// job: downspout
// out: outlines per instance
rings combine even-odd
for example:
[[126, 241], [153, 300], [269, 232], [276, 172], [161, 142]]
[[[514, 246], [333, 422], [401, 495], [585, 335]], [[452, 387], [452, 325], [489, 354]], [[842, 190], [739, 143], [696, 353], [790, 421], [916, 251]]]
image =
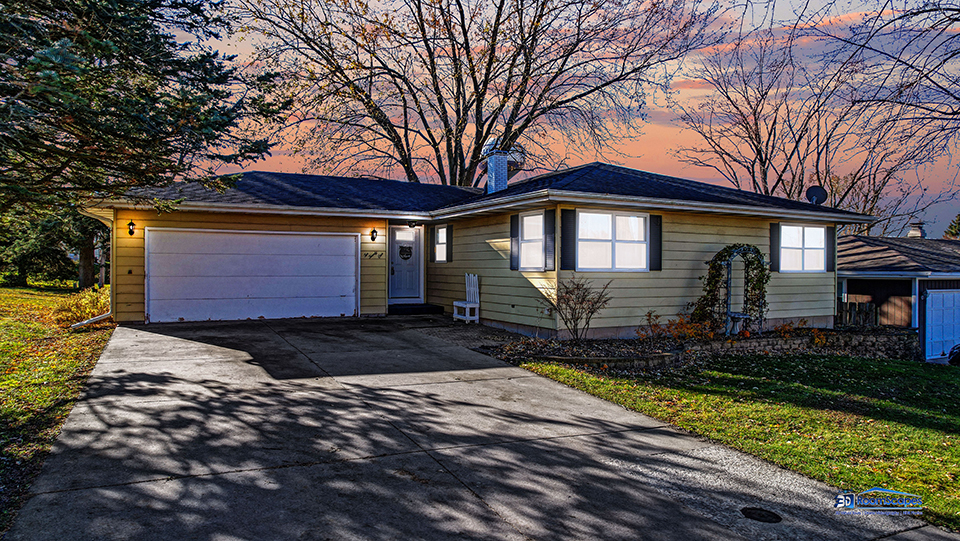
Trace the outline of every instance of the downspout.
[[80, 208], [79, 213], [83, 215], [97, 220], [105, 224], [110, 229], [110, 258], [111, 262], [110, 273], [110, 308], [107, 313], [74, 324], [70, 326], [71, 330], [75, 329], [104, 320], [113, 316], [115, 301], [115, 260], [114, 256], [116, 243], [115, 229], [113, 225], [115, 221], [116, 209], [111, 209], [112, 218], [108, 218], [88, 212]]
[[86, 320], [78, 323], [76, 323], [70, 326], [70, 329], [75, 329], [91, 324], [104, 320], [108, 318], [112, 317], [113, 313], [112, 306], [112, 290], [111, 292], [111, 310], [106, 313]]
[[919, 279], [915, 277], [911, 279], [912, 287], [912, 299], [911, 322], [911, 327], [915, 328], [919, 328], [919, 310], [920, 308], [919, 303], [920, 299], [919, 292]]

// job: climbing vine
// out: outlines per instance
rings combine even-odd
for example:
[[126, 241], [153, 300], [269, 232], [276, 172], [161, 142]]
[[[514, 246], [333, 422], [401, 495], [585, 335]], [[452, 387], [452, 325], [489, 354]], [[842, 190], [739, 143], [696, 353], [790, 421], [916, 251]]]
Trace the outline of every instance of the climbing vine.
[[694, 304], [691, 320], [698, 323], [708, 323], [716, 332], [723, 329], [727, 326], [728, 298], [726, 292], [728, 267], [737, 256], [744, 260], [744, 299], [742, 312], [749, 317], [744, 323], [744, 330], [755, 323], [758, 327], [762, 327], [768, 305], [766, 298], [766, 288], [771, 276], [764, 259], [763, 253], [756, 246], [745, 244], [732, 244], [719, 251], [708, 264], [708, 272], [704, 279], [704, 293]]

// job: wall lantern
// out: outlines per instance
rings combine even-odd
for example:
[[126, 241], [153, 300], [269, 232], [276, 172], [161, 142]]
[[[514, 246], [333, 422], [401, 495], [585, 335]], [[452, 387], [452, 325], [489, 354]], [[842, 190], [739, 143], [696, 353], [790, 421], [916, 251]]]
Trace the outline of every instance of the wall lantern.
[[127, 224], [128, 228], [128, 232], [130, 236], [134, 235], [135, 231], [135, 224], [132, 220]]
[[413, 228], [417, 227], [418, 223], [417, 221], [411, 220], [412, 221], [408, 221], [407, 224], [409, 228]]
[[370, 233], [370, 237], [371, 241], [376, 241], [378, 234], [377, 230], [375, 229], [373, 229]]

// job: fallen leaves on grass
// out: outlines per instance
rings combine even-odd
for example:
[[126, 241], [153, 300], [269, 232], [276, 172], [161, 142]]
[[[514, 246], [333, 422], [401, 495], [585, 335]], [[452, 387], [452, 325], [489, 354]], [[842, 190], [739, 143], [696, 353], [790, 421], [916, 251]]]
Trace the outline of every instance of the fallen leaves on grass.
[[53, 318], [53, 308], [65, 293], [24, 289], [0, 289], [0, 533], [8, 529], [21, 505], [24, 497], [56, 438], [65, 419], [82, 390], [90, 371], [99, 357], [114, 327], [113, 323], [105, 323], [74, 331], [61, 328]]

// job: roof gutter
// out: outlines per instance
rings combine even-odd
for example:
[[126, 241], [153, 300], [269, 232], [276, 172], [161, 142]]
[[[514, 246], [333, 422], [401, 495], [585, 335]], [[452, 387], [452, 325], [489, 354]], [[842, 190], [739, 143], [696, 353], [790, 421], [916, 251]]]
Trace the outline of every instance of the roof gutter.
[[947, 279], [949, 280], [960, 279], [960, 273], [954, 272], [912, 271], [914, 272], [898, 271], [862, 271], [838, 270], [836, 276], [846, 278], [914, 278], [937, 279]]
[[[311, 208], [277, 205], [241, 205], [226, 203], [214, 203], [182, 202], [174, 206], [176, 210], [182, 210], [227, 213], [238, 212], [254, 214], [273, 214], [307, 216], [328, 216], [366, 218], [373, 217], [380, 217], [390, 219], [415, 220], [428, 220], [432, 217], [430, 213], [375, 209], [364, 210], [354, 209], [344, 209], [328, 207]], [[114, 208], [134, 210], [152, 210], [156, 208], [152, 205], [121, 200], [113, 200], [90, 206], [100, 208]]]
[[717, 214], [728, 214], [800, 219], [840, 223], [873, 223], [879, 219], [871, 216], [855, 216], [825, 212], [802, 211], [783, 209], [768, 209], [742, 205], [725, 205], [674, 200], [605, 194], [589, 194], [569, 191], [545, 189], [525, 194], [498, 199], [494, 201], [473, 203], [442, 209], [430, 214], [437, 219], [459, 218], [476, 211], [488, 211], [505, 210], [513, 207], [535, 203], [583, 203], [587, 204], [610, 203], [644, 207], [654, 209], [703, 212]]

